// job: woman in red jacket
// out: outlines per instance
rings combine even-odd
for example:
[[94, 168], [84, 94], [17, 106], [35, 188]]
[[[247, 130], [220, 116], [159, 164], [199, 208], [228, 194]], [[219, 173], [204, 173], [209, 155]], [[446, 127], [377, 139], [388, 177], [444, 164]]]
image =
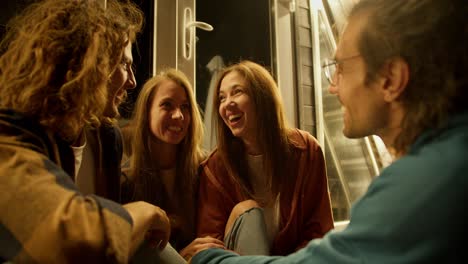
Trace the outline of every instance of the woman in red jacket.
[[258, 64], [248, 61], [243, 61], [224, 70], [216, 86], [214, 100], [214, 109], [218, 108], [218, 114], [213, 118], [217, 129], [218, 147], [202, 164], [202, 172], [200, 178], [197, 233], [198, 237], [211, 236], [225, 241], [225, 246], [242, 254], [261, 254], [284, 255], [291, 253], [303, 247], [313, 238], [321, 237], [333, 227], [333, 221], [323, 153], [315, 138], [306, 132], [287, 126], [278, 87], [269, 72]]

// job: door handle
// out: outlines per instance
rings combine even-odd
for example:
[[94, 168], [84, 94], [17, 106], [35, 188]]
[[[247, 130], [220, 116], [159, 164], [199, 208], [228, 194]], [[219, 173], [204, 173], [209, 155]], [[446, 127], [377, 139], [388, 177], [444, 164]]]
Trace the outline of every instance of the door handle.
[[184, 9], [184, 16], [183, 20], [184, 30], [182, 38], [183, 48], [183, 56], [186, 60], [190, 60], [192, 57], [192, 53], [193, 53], [192, 49], [194, 37], [194, 28], [198, 28], [207, 31], [212, 31], [214, 27], [207, 23], [198, 21], [194, 21], [192, 13], [192, 10], [188, 7]]
[[186, 28], [188, 29], [192, 27], [200, 28], [201, 29], [207, 31], [212, 31], [213, 29], [213, 28], [210, 24], [203, 22], [197, 21], [193, 21], [186, 24]]

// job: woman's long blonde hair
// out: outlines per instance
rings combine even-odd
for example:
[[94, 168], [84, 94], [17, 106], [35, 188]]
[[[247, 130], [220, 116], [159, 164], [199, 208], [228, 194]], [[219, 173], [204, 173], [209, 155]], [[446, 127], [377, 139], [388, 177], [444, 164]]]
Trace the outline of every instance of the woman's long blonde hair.
[[168, 69], [147, 81], [140, 92], [137, 100], [133, 117], [130, 123], [131, 128], [130, 167], [128, 173], [131, 180], [134, 184], [134, 196], [132, 200], [145, 200], [154, 203], [166, 210], [167, 208], [167, 202], [164, 196], [165, 188], [161, 188], [163, 183], [159, 179], [160, 175], [157, 168], [154, 168], [154, 160], [158, 159], [158, 155], [164, 155], [164, 153], [159, 153], [151, 152], [149, 142], [155, 139], [150, 129], [149, 123], [150, 113], [155, 94], [163, 81], [170, 80], [181, 86], [185, 91], [190, 104], [190, 122], [188, 133], [179, 145], [176, 164], [176, 180], [179, 191], [174, 194], [183, 202], [179, 206], [179, 214], [185, 214], [186, 219], [194, 219], [194, 206], [192, 203], [195, 198], [195, 185], [197, 181], [198, 173], [198, 168], [205, 155], [201, 148], [203, 136], [203, 125], [200, 113], [193, 93], [193, 89], [187, 77], [181, 72], [174, 69]]
[[125, 47], [129, 41], [133, 42], [143, 23], [143, 13], [129, 1], [124, 3], [114, 0], [108, 0], [106, 10], [98, 1], [82, 0], [46, 0], [30, 6], [19, 16], [10, 22], [6, 36], [2, 42], [0, 65], [0, 107], [9, 108], [34, 118], [47, 128], [67, 140], [72, 140], [77, 137], [84, 124], [98, 124], [104, 120], [103, 113], [107, 100], [107, 88], [109, 77], [120, 61]]

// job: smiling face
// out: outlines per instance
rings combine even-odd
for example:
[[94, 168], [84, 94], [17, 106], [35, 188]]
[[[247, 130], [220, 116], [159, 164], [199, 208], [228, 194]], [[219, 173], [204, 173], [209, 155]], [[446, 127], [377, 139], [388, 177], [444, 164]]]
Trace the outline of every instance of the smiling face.
[[165, 143], [175, 145], [180, 143], [186, 135], [191, 121], [190, 110], [190, 103], [184, 88], [171, 80], [168, 79], [161, 82], [161, 84], [156, 89], [153, 99], [149, 116], [150, 129], [154, 137]]
[[221, 81], [218, 93], [219, 103], [219, 113], [224, 122], [229, 128], [234, 136], [242, 139], [244, 143], [251, 142], [255, 142], [256, 112], [254, 107], [254, 103], [251, 97], [248, 93], [248, 85], [244, 78], [236, 71], [232, 71], [224, 76], [223, 80]]
[[[384, 100], [381, 85], [381, 78], [377, 76], [375, 80], [366, 85], [366, 64], [361, 56], [358, 58], [344, 61], [337, 65], [336, 77], [338, 85], [329, 87], [329, 93], [336, 94], [342, 106], [344, 123], [343, 133], [347, 138], [358, 138], [374, 134], [381, 135], [386, 128], [388, 121], [389, 108]], [[348, 26], [347, 26], [337, 47], [335, 59], [339, 61], [341, 59], [359, 55], [358, 43], [360, 34], [367, 21], [366, 16], [355, 16], [350, 18]]]
[[122, 56], [122, 60], [110, 77], [110, 81], [108, 91], [108, 100], [105, 108], [104, 115], [108, 117], [114, 118], [119, 116], [118, 106], [124, 101], [127, 95], [127, 90], [136, 88], [136, 82], [134, 74], [131, 66], [133, 62], [132, 51], [132, 44], [129, 42], [125, 48]]

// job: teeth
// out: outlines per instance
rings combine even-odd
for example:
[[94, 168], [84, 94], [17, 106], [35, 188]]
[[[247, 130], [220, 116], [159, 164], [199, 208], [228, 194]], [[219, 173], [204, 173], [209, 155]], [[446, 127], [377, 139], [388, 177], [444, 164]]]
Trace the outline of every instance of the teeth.
[[229, 121], [233, 121], [232, 120], [241, 116], [241, 114], [237, 114], [235, 115], [231, 115], [228, 117]]
[[175, 132], [179, 132], [183, 129], [180, 127], [174, 126], [170, 126], [168, 129]]

